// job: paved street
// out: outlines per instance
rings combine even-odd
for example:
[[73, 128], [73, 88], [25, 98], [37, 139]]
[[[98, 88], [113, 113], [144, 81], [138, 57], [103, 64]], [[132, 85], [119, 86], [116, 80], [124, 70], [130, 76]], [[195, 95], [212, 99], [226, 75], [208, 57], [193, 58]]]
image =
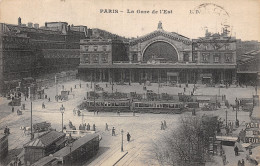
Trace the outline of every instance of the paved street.
[[[68, 90], [73, 89], [68, 101], [58, 102], [54, 101], [54, 97], [56, 93], [56, 87], [50, 87], [45, 91], [51, 99], [51, 103], [46, 100], [39, 100], [33, 101], [33, 123], [45, 121], [50, 122], [54, 128], [60, 132], [62, 117], [59, 109], [62, 104], [65, 108], [64, 119], [64, 125], [68, 126], [70, 120], [77, 129], [82, 122], [87, 124], [89, 123], [91, 127], [95, 123], [97, 132], [103, 137], [100, 143], [100, 152], [96, 157], [86, 164], [89, 165], [106, 165], [109, 163], [114, 163], [123, 156], [123, 158], [115, 165], [158, 165], [153, 153], [153, 143], [165, 133], [178, 125], [178, 119], [182, 116], [189, 115], [192, 113], [188, 112], [181, 114], [172, 115], [168, 114], [137, 114], [134, 117], [132, 113], [123, 113], [119, 116], [115, 113], [108, 113], [100, 112], [97, 116], [92, 112], [83, 112], [84, 116], [75, 116], [72, 111], [77, 105], [81, 103], [84, 97], [91, 88], [87, 88], [85, 82], [74, 81], [61, 84]], [[30, 101], [22, 99], [26, 105], [26, 109], [21, 116], [16, 115], [16, 111], [0, 119], [0, 127], [2, 130], [6, 126], [10, 127], [11, 134], [9, 137], [9, 149], [20, 148], [29, 140], [30, 136], [20, 130], [20, 126], [30, 126]], [[234, 103], [235, 98], [250, 97], [254, 94], [254, 87], [242, 88], [211, 88], [202, 86], [195, 92], [198, 94], [218, 95], [219, 90], [221, 95], [226, 95], [230, 103]], [[114, 91], [127, 92], [135, 91], [138, 93], [144, 93], [142, 86], [138, 84], [132, 84], [131, 86], [125, 85], [114, 85]], [[226, 114], [224, 109], [220, 109], [216, 111], [202, 111], [198, 112], [198, 115], [217, 115], [223, 119], [225, 119]], [[169, 94], [176, 94], [183, 92], [183, 88], [171, 87], [164, 87], [159, 89], [160, 93], [165, 92]], [[241, 124], [243, 125], [250, 120], [247, 112], [239, 111], [238, 114], [238, 118]], [[228, 121], [235, 121], [235, 112], [230, 109], [228, 111]], [[123, 137], [124, 141], [124, 153], [121, 152], [121, 131], [123, 129], [124, 133]], [[167, 130], [160, 130], [160, 124], [164, 119], [167, 123]], [[158, 84], [146, 87], [156, 92], [158, 91]], [[111, 91], [111, 85], [109, 85], [107, 89], [104, 82], [99, 84], [107, 91]], [[5, 106], [1, 111], [6, 112], [11, 111], [11, 107]], [[127, 132], [129, 132], [131, 136], [131, 141], [127, 143], [126, 136]], [[114, 126], [116, 130], [116, 136], [111, 136], [111, 130]], [[192, 89], [193, 85], [190, 85], [186, 92], [189, 93]], [[109, 131], [105, 131], [105, 124], [107, 123], [109, 127]], [[234, 163], [236, 162], [233, 156], [229, 162], [230, 163]], [[42, 110], [42, 104], [44, 101], [46, 108]], [[58, 91], [60, 91], [62, 86], [58, 85]], [[79, 88], [79, 83], [83, 84], [81, 88]], [[77, 86], [76, 90], [74, 87], [75, 83]]]

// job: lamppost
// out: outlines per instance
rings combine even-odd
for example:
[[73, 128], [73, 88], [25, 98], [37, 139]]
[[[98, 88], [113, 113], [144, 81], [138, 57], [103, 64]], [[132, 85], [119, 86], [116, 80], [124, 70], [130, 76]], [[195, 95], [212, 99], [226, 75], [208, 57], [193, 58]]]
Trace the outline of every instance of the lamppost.
[[235, 101], [236, 103], [236, 122], [238, 120], [237, 117], [237, 112], [239, 108], [238, 100], [237, 97]]
[[73, 140], [71, 134], [72, 133], [70, 133], [68, 141], [68, 142], [67, 146], [68, 145], [70, 149], [70, 165], [72, 166], [72, 160], [73, 158], [72, 157], [71, 150], [73, 146]]
[[55, 74], [55, 80], [56, 92], [56, 100], [58, 103], [58, 93], [57, 80], [57, 76]]
[[121, 148], [121, 152], [125, 151], [123, 149], [123, 132], [124, 132], [122, 128], [121, 132], [122, 138]]
[[63, 107], [63, 104], [60, 109], [60, 111], [62, 115], [62, 133], [63, 131], [63, 114], [65, 110], [65, 107]]
[[227, 113], [228, 113], [226, 109], [226, 128], [227, 126]]

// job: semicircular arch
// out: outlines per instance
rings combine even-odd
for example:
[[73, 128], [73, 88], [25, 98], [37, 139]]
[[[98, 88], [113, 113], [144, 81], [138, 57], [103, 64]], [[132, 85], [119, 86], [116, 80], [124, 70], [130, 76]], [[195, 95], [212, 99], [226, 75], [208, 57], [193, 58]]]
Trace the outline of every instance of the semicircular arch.
[[166, 40], [156, 40], [149, 42], [144, 48], [142, 52], [142, 60], [144, 61], [148, 61], [152, 59], [166, 59], [166, 61], [171, 61], [178, 62], [179, 58], [179, 54], [178, 50], [175, 45], [170, 42]]

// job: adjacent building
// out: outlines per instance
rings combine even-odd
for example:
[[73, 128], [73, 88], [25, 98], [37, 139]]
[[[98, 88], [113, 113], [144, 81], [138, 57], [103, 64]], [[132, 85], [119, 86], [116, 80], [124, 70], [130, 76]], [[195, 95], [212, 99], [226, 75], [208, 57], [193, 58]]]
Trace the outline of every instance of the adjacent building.
[[65, 146], [66, 139], [65, 138], [65, 133], [63, 133], [55, 131], [49, 131], [44, 134], [33, 140], [24, 145], [24, 159], [25, 165], [30, 165], [34, 163], [40, 159], [44, 157], [54, 153], [59, 150]]
[[146, 35], [126, 41], [122, 39], [120, 40], [110, 39], [102, 39], [98, 38], [81, 40], [80, 63], [78, 70], [81, 78], [88, 81], [130, 82], [151, 82], [184, 83], [231, 83], [236, 81], [236, 41], [234, 38], [228, 37], [226, 33], [220, 34], [214, 34], [206, 33], [206, 36], [202, 38], [192, 40], [184, 36], [174, 32], [168, 32], [163, 29], [161, 21], [159, 22], [157, 30]]
[[212, 34], [206, 31], [205, 37], [193, 40], [193, 51], [192, 55], [193, 61], [197, 64], [203, 64], [208, 67], [198, 69], [198, 81], [204, 83], [211, 83], [209, 82], [218, 83], [230, 83], [228, 84], [236, 83], [236, 67], [237, 63], [236, 48], [236, 39], [232, 37], [228, 36], [228, 35], [225, 31], [221, 34]]
[[18, 18], [18, 25], [0, 23], [0, 89], [1, 93], [6, 92], [3, 90], [7, 90], [13, 89], [25, 80], [34, 80], [39, 77], [47, 74], [61, 72], [61, 71], [76, 70], [80, 60], [79, 59], [80, 39], [84, 39], [88, 37], [88, 30], [86, 26], [79, 26], [69, 25], [65, 22], [46, 22], [44, 26], [39, 27], [39, 24], [28, 23], [27, 25], [22, 23], [21, 18]]
[[237, 71], [238, 79], [241, 84], [254, 85], [258, 84], [259, 86], [260, 84], [260, 50], [256, 50], [248, 52], [241, 56], [241, 58], [238, 62], [237, 67]]

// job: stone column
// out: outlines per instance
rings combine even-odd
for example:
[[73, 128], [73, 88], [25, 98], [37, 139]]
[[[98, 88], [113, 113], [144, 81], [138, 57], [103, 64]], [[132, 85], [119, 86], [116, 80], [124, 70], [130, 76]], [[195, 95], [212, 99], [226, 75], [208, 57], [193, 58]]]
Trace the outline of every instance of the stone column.
[[129, 85], [131, 85], [132, 77], [132, 71], [133, 70], [129, 69]]
[[110, 85], [112, 81], [111, 76], [111, 69], [108, 69], [108, 81]]

